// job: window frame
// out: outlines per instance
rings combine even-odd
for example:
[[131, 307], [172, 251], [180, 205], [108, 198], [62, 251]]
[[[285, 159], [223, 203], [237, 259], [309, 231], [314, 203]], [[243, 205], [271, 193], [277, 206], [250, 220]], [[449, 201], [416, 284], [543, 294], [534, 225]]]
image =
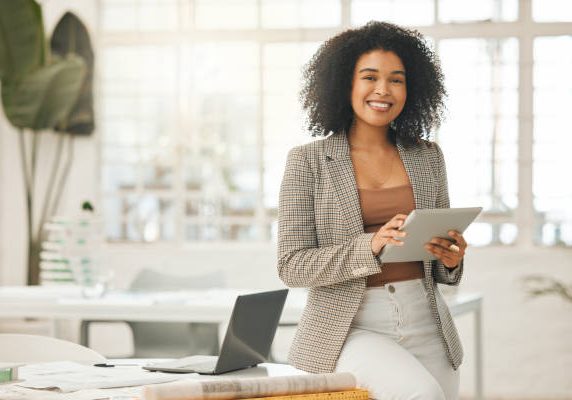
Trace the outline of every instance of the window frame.
[[[436, 46], [444, 39], [481, 38], [501, 39], [515, 37], [518, 41], [518, 144], [517, 168], [518, 180], [517, 187], [518, 205], [513, 215], [485, 213], [479, 218], [482, 223], [514, 223], [518, 230], [516, 242], [512, 245], [521, 248], [534, 248], [536, 221], [533, 200], [533, 110], [534, 92], [533, 83], [534, 41], [535, 37], [572, 35], [572, 22], [535, 22], [532, 16], [532, 0], [519, 0], [516, 21], [504, 22], [482, 21], [450, 24], [439, 22], [439, 0], [435, 0], [433, 9], [435, 24], [427, 26], [411, 26], [430, 38]], [[96, 46], [100, 49], [106, 46], [131, 46], [155, 44], [162, 45], [184, 43], [191, 46], [198, 43], [225, 41], [248, 41], [258, 44], [259, 65], [262, 66], [264, 45], [269, 43], [308, 42], [322, 41], [346, 29], [351, 28], [351, 0], [341, 0], [341, 26], [326, 28], [262, 29], [260, 0], [258, 4], [258, 29], [216, 31], [196, 29], [191, 14], [179, 13], [179, 30], [167, 32], [103, 32], [100, 26]], [[263, 98], [264, 88], [262, 67], [259, 74], [257, 130], [258, 152], [260, 160], [257, 208], [253, 220], [260, 229], [265, 229], [273, 218], [264, 206], [264, 148], [263, 139], [264, 109]], [[114, 245], [139, 244], [161, 247], [174, 245], [206, 248], [230, 244], [244, 246], [271, 243], [269, 234], [254, 241], [242, 242], [223, 240], [204, 242], [190, 242], [184, 238], [184, 226], [177, 217], [175, 237], [174, 241], [138, 242], [130, 241], [110, 242]], [[171, 193], [175, 201], [175, 211], [178, 216], [184, 216], [184, 205], [188, 196], [180, 178], [181, 166], [177, 163], [175, 171], [176, 184]], [[97, 135], [99, 193], [100, 203], [108, 194], [104, 192], [102, 182], [103, 148], [105, 144], [101, 135]], [[179, 0], [178, 5], [185, 10], [193, 8], [193, 0]], [[96, 92], [101, 94], [101, 81], [96, 79]], [[97, 68], [101, 68], [103, 60], [97, 59]], [[101, 21], [102, 5], [100, 1], [98, 10]], [[97, 96], [100, 103], [102, 96]]]

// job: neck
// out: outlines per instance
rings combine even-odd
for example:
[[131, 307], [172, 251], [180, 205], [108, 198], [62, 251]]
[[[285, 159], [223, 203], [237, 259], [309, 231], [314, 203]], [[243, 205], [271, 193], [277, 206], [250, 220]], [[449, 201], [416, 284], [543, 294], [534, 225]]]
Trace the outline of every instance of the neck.
[[361, 123], [357, 120], [350, 130], [348, 137], [349, 145], [355, 148], [378, 149], [387, 149], [393, 147], [393, 145], [389, 137], [389, 126], [375, 127]]

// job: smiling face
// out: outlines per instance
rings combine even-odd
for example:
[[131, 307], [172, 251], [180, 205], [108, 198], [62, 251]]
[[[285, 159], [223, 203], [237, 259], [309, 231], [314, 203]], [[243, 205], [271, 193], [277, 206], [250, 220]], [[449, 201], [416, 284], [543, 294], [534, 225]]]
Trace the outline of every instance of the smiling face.
[[364, 125], [377, 128], [387, 128], [391, 122], [399, 116], [404, 107], [407, 95], [405, 69], [401, 60], [393, 51], [375, 50], [364, 54], [358, 59], [354, 71], [351, 95], [351, 102], [354, 113], [356, 128]]

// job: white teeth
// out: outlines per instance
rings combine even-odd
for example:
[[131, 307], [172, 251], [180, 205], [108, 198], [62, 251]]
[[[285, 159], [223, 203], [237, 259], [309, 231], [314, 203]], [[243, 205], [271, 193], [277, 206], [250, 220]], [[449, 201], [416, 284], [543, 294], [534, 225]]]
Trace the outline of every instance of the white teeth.
[[377, 102], [372, 101], [368, 102], [371, 106], [381, 108], [388, 108], [392, 105], [390, 103], [378, 102]]

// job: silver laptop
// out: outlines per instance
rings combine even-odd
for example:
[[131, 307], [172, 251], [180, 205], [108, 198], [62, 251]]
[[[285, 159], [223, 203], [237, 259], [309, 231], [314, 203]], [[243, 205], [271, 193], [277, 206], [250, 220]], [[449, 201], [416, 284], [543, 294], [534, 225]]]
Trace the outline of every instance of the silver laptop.
[[219, 356], [213, 356], [197, 355], [166, 362], [144, 366], [145, 370], [154, 371], [184, 373], [196, 372], [200, 374], [216, 375], [235, 370], [251, 367], [265, 361], [268, 357], [288, 292], [288, 289], [264, 292], [238, 296], [235, 303]]

